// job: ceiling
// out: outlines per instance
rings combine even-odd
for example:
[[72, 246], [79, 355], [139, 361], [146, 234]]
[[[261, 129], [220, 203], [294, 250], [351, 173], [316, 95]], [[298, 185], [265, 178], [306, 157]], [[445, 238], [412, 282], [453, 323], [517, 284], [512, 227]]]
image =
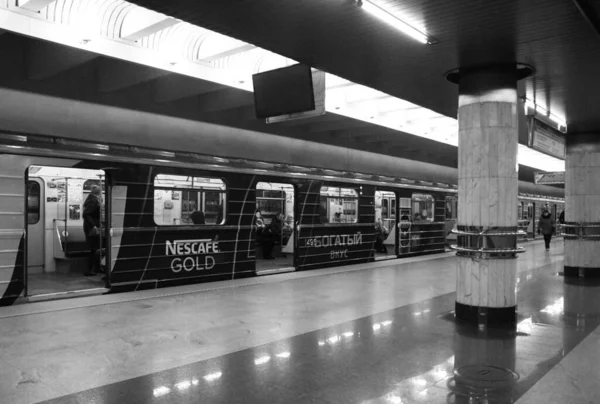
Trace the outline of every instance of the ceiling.
[[[457, 168], [457, 148], [453, 146], [332, 113], [309, 119], [269, 125], [255, 117], [252, 93], [246, 91], [129, 62], [106, 57], [97, 54], [3, 31], [0, 35], [0, 60], [4, 61], [0, 66], [0, 87], [112, 106], [254, 130], [260, 132], [319, 142]], [[532, 182], [534, 169], [520, 165], [519, 180]]]
[[445, 80], [444, 73], [454, 68], [488, 64], [521, 62], [532, 65], [537, 71], [525, 84], [529, 98], [544, 106], [554, 114], [566, 117], [570, 133], [600, 130], [600, 115], [596, 111], [600, 101], [600, 37], [590, 22], [597, 22], [600, 9], [600, 0], [452, 0], [378, 0], [380, 4], [425, 30], [439, 41], [436, 45], [424, 45], [399, 32], [362, 11], [353, 0], [311, 0], [293, 1], [249, 0], [171, 0], [131, 0], [131, 2], [199, 26], [245, 41], [352, 81], [371, 87], [450, 117], [457, 117], [457, 88]]

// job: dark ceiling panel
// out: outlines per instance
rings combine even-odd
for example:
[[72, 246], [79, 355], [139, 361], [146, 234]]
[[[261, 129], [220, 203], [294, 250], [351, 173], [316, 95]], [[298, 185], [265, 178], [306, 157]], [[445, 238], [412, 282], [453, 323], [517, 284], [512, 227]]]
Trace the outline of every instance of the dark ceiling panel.
[[[599, 114], [593, 111], [600, 101], [600, 41], [572, 1], [564, 0], [380, 0], [400, 15], [422, 26], [440, 42], [435, 45], [423, 46], [361, 11], [353, 0], [309, 0], [297, 1], [245, 0], [180, 0], [167, 2], [160, 0], [130, 0], [135, 3], [221, 33], [235, 37], [348, 79], [429, 108], [448, 116], [455, 117], [457, 108], [457, 88], [444, 80], [443, 73], [459, 66], [520, 61], [531, 64], [537, 69], [537, 75], [527, 80], [527, 88], [536, 90], [536, 98], [545, 101], [553, 112], [567, 117], [570, 131], [600, 130]], [[600, 0], [586, 0], [592, 10], [600, 11]]]

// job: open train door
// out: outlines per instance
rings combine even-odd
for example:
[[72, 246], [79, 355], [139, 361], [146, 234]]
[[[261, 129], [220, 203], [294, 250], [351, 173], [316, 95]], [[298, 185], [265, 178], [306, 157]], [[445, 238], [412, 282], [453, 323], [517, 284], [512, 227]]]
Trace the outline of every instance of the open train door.
[[294, 185], [286, 183], [264, 182], [258, 182], [256, 190], [256, 208], [253, 220], [255, 238], [256, 272], [260, 275], [294, 271], [294, 260], [297, 234], [295, 222], [296, 202], [296, 190]]
[[[28, 168], [25, 180], [26, 191], [27, 243], [26, 294], [30, 300], [43, 300], [106, 293], [106, 277], [102, 270], [101, 253], [106, 244], [105, 230], [106, 188], [105, 174], [103, 170], [80, 168], [33, 165]], [[86, 235], [84, 227], [86, 201], [90, 198], [94, 187], [101, 191], [94, 197], [97, 203], [94, 215], [99, 233], [92, 240]], [[90, 272], [92, 260], [91, 240], [97, 241], [94, 245], [97, 252], [96, 271], [92, 276]]]

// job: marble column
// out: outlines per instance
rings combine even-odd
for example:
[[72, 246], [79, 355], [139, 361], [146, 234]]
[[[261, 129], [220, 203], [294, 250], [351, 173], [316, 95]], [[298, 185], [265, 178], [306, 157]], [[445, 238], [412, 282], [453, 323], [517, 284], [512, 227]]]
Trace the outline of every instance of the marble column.
[[517, 117], [517, 67], [494, 67], [484, 69], [460, 71], [458, 120], [459, 124], [458, 194], [457, 251], [457, 291], [455, 313], [457, 319], [475, 324], [480, 327], [516, 324], [516, 280], [517, 232], [518, 228], [516, 207], [518, 194], [517, 155], [518, 144]]
[[600, 133], [598, 134], [585, 134], [567, 135], [566, 171], [565, 176], [565, 225], [563, 230], [565, 235], [564, 262], [564, 275], [570, 277], [600, 277]]

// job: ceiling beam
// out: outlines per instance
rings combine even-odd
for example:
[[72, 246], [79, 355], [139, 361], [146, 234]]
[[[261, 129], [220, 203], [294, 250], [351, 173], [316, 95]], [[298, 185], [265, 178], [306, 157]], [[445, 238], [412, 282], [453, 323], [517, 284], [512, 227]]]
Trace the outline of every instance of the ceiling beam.
[[74, 68], [98, 57], [95, 53], [84, 51], [74, 48], [55, 44], [50, 42], [42, 41], [29, 41], [26, 50], [25, 58], [26, 62], [26, 70], [27, 78], [33, 80], [43, 80], [59, 74], [60, 73]]
[[253, 105], [254, 100], [253, 93], [233, 88], [223, 88], [223, 89], [198, 96], [197, 101], [198, 99], [199, 112], [214, 112], [245, 106]]
[[310, 132], [316, 132], [314, 133], [329, 131], [339, 131], [352, 130], [370, 127], [374, 126], [371, 124], [366, 122], [345, 117], [341, 117], [337, 120], [328, 122], [319, 123], [319, 122], [311, 124], [306, 128]]
[[32, 12], [38, 13], [39, 12], [50, 4], [57, 0], [19, 0], [18, 4], [20, 9], [21, 8]]
[[390, 134], [380, 134], [382, 135], [377, 134], [379, 135], [363, 136], [358, 138], [355, 140], [359, 142], [370, 143], [376, 143], [383, 142], [388, 144], [395, 143], [399, 140], [392, 135]]
[[97, 88], [100, 93], [107, 93], [122, 90], [135, 85], [151, 81], [166, 75], [171, 74], [167, 71], [116, 59], [103, 58], [98, 60], [97, 71]]
[[179, 21], [170, 17], [168, 17], [157, 21], [145, 27], [136, 30], [132, 32], [124, 33], [122, 39], [130, 40], [135, 42], [140, 40], [145, 37], [149, 36], [155, 33], [173, 26], [179, 23]]
[[166, 103], [193, 96], [200, 94], [204, 94], [222, 89], [223, 85], [212, 82], [177, 74], [170, 74], [161, 77], [154, 81], [154, 100], [159, 103]]
[[254, 106], [242, 106], [225, 110], [209, 112], [204, 112], [198, 115], [197, 119], [204, 121], [226, 125], [237, 124], [247, 124], [253, 122], [257, 124], [266, 125], [263, 121], [256, 118]]
[[257, 46], [249, 44], [245, 44], [238, 47], [222, 52], [200, 59], [205, 62], [213, 62], [213, 61], [229, 57], [244, 52], [254, 49]]
[[378, 128], [374, 126], [360, 128], [348, 130], [336, 130], [329, 132], [332, 137], [340, 139], [349, 139], [375, 135], [378, 131]]

